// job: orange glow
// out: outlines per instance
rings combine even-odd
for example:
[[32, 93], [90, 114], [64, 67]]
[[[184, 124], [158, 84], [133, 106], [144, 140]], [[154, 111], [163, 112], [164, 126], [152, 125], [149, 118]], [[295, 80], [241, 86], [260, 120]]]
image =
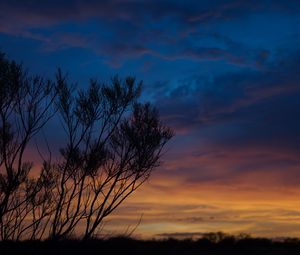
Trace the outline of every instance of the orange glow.
[[[236, 152], [231, 151], [230, 157], [221, 157], [217, 160], [206, 155], [201, 160], [191, 156], [185, 156], [183, 161], [178, 157], [174, 157], [164, 165], [164, 169], [155, 172], [149, 182], [139, 190], [121, 206], [108, 223], [107, 228], [122, 233], [129, 226], [134, 227], [137, 223], [141, 215], [143, 215], [141, 223], [135, 232], [137, 237], [158, 237], [162, 233], [188, 233], [213, 232], [221, 231], [236, 234], [243, 232], [256, 236], [271, 237], [300, 236], [300, 189], [296, 184], [297, 173], [298, 169], [292, 167], [286, 168], [270, 169], [266, 166], [263, 172], [261, 169], [248, 171], [232, 172], [233, 165], [242, 164], [246, 156], [251, 158], [260, 153], [264, 159], [268, 158], [279, 160], [288, 157], [292, 158], [293, 154], [275, 151], [263, 154], [262, 151], [246, 150]], [[213, 178], [194, 180], [190, 173], [178, 174], [180, 168], [187, 168], [198, 169], [194, 166], [199, 166], [199, 173], [202, 167], [210, 167], [210, 174]], [[194, 176], [198, 175], [195, 171]]]
[[[127, 234], [139, 224], [133, 235], [139, 238], [159, 238], [160, 234], [171, 233], [197, 233], [221, 231], [234, 234], [248, 233], [254, 236], [269, 237], [300, 236], [300, 189], [297, 184], [299, 178], [297, 166], [285, 167], [279, 163], [288, 160], [298, 160], [296, 155], [291, 152], [250, 148], [229, 151], [221, 148], [217, 151], [206, 145], [206, 151], [213, 151], [213, 153], [202, 153], [199, 148], [188, 150], [184, 153], [171, 151], [161, 168], [154, 171], [149, 181], [145, 184], [131, 196], [111, 215], [107, 219], [103, 227], [103, 234]], [[260, 165], [256, 170], [252, 161], [255, 157], [256, 162], [262, 159], [270, 162], [274, 160], [277, 164]], [[37, 158], [34, 171], [38, 171], [40, 158], [34, 151], [28, 151], [28, 157]], [[245, 168], [235, 170], [236, 166], [248, 164], [252, 167], [250, 172]]]

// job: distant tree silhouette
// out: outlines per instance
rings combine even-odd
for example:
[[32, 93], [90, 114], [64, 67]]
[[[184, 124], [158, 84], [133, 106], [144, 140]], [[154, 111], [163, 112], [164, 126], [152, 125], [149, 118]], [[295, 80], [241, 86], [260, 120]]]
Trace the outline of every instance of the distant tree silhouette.
[[[92, 79], [87, 90], [76, 90], [74, 85], [69, 85], [65, 76], [58, 70], [55, 82], [46, 81], [40, 77], [29, 77], [21, 66], [9, 61], [1, 54], [0, 65], [0, 119], [0, 218], [1, 240], [38, 239], [48, 238], [58, 240], [76, 234], [87, 240], [97, 234], [104, 219], [114, 211], [126, 198], [146, 181], [155, 167], [159, 166], [163, 148], [173, 135], [172, 131], [160, 121], [157, 110], [148, 103], [142, 104], [137, 102], [141, 89], [141, 82], [137, 83], [133, 77], [127, 77], [124, 81], [115, 76], [109, 84], [102, 84]], [[24, 153], [30, 140], [55, 114], [60, 118], [65, 134], [65, 140], [62, 140], [60, 152], [61, 158], [55, 161], [42, 155], [43, 161], [42, 167], [38, 175], [28, 177], [33, 164], [24, 160]]]

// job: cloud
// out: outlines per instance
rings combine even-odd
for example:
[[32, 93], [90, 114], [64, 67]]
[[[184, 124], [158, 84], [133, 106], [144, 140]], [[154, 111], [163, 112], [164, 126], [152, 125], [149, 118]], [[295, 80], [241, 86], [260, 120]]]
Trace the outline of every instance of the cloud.
[[281, 2], [283, 1], [273, 1], [271, 4], [266, 1], [253, 1], [250, 3], [243, 1], [230, 1], [226, 0], [216, 1], [209, 3], [200, 3], [196, 0], [190, 1], [188, 5], [180, 1], [173, 1], [165, 0], [161, 1], [117, 0], [107, 1], [87, 0], [89, 1], [79, 0], [74, 1], [70, 0], [62, 2], [58, 0], [48, 0], [42, 1], [34, 0], [29, 2], [25, 2], [20, 0], [1, 2], [2, 15], [7, 18], [10, 15], [4, 13], [16, 14], [11, 18], [17, 18], [26, 22], [25, 24], [50, 25], [56, 22], [73, 19], [75, 20], [93, 17], [100, 17], [108, 19], [135, 20], [140, 20], [149, 17], [156, 20], [168, 16], [174, 16], [186, 22], [206, 22], [209, 20], [224, 20], [245, 15], [249, 10], [276, 9], [281, 9], [294, 12], [300, 10], [297, 1]]
[[170, 233], [162, 233], [155, 235], [159, 238], [172, 238], [179, 239], [196, 238], [200, 238], [206, 233], [200, 232], [175, 232]]
[[163, 94], [157, 97], [157, 103], [161, 110], [163, 116], [177, 129], [188, 129], [192, 132], [197, 132], [200, 137], [202, 132], [209, 137], [212, 142], [244, 146], [252, 144], [268, 145], [270, 147], [297, 148], [300, 150], [298, 138], [299, 136], [298, 131], [300, 127], [299, 117], [300, 111], [299, 103], [300, 95], [300, 87], [299, 64], [300, 54], [298, 53], [272, 64], [265, 70], [252, 70], [229, 73], [218, 76], [211, 82], [206, 82], [199, 79], [195, 81], [196, 85], [193, 85], [194, 77], [191, 78], [188, 87], [185, 83], [178, 86], [169, 93], [169, 95]]
[[[282, 236], [281, 229], [285, 229], [284, 236], [297, 236], [299, 232], [295, 226], [299, 227], [300, 221], [300, 213], [295, 202], [299, 193], [293, 197], [283, 194], [279, 197], [280, 191], [275, 194], [266, 190], [264, 193], [252, 191], [252, 195], [247, 194], [246, 190], [233, 191], [228, 187], [222, 189], [214, 184], [210, 187], [201, 185], [195, 186], [182, 186], [185, 188], [174, 192], [170, 188], [168, 193], [159, 193], [160, 200], [154, 199], [158, 197], [154, 193], [155, 187], [150, 187], [153, 186], [148, 184], [135, 194], [135, 198], [127, 202], [111, 219], [111, 223], [119, 226], [126, 223], [132, 225], [137, 222], [137, 215], [143, 215], [142, 220], [136, 234], [141, 234], [147, 237], [147, 234], [168, 237], [168, 234], [180, 237], [194, 237], [203, 233], [221, 231], [234, 234], [245, 232], [255, 236], [263, 236], [274, 237], [274, 233], [278, 236]], [[166, 229], [169, 231], [162, 233], [162, 229]], [[144, 201], [143, 204], [137, 203], [139, 201]], [[172, 193], [172, 199], [169, 198]]]
[[[265, 7], [271, 11], [273, 7], [258, 1], [248, 3], [244, 1], [216, 1], [210, 4], [199, 3], [198, 1], [192, 1], [187, 5], [179, 1], [113, 1], [84, 1], [80, 0], [74, 1], [33, 1], [27, 2], [15, 0], [16, 1], [5, 1], [0, 4], [0, 32], [7, 34], [40, 41], [43, 45], [41, 49], [54, 50], [76, 47], [89, 49], [103, 57], [105, 63], [117, 68], [128, 59], [136, 59], [149, 55], [167, 61], [185, 60], [196, 61], [225, 61], [230, 64], [246, 67], [259, 68], [269, 58], [269, 52], [265, 49], [258, 49], [239, 44], [214, 33], [210, 36], [218, 44], [214, 47], [194, 45], [194, 36], [204, 34], [207, 38], [207, 33], [202, 27], [210, 26], [216, 22], [225, 22], [250, 15], [250, 10], [258, 11]], [[169, 28], [174, 25], [175, 31]], [[218, 45], [221, 41], [223, 46]]]

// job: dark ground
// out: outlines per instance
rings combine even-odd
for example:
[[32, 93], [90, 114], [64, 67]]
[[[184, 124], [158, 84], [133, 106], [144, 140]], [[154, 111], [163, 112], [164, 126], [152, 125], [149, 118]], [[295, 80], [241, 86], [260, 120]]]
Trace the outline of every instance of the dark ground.
[[190, 255], [194, 254], [205, 255], [224, 255], [228, 254], [233, 255], [267, 255], [272, 254], [279, 255], [300, 255], [300, 241], [295, 239], [288, 239], [282, 242], [277, 242], [261, 238], [247, 238], [241, 239], [225, 238], [217, 242], [212, 241], [206, 238], [203, 238], [196, 241], [188, 240], [176, 240], [172, 239], [159, 241], [155, 240], [142, 241], [126, 238], [114, 238], [106, 240], [91, 240], [83, 242], [74, 240], [66, 240], [58, 242], [48, 241], [32, 241], [14, 242], [4, 241], [0, 242], [0, 254], [14, 254], [31, 255], [40, 254], [44, 255], [53, 254], [61, 255], [76, 254], [82, 254], [86, 255], [91, 254], [118, 254], [125, 255], [129, 254], [150, 255], [158, 255], [162, 254], [167, 255]]

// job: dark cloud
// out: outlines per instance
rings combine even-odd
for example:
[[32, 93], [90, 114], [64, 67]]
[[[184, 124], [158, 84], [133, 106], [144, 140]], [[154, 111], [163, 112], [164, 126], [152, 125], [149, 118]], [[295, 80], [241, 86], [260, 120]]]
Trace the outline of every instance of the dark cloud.
[[158, 103], [167, 119], [179, 130], [185, 127], [195, 130], [202, 130], [205, 128], [211, 128], [211, 138], [219, 142], [242, 145], [253, 143], [268, 143], [269, 146], [285, 146], [297, 147], [300, 151], [299, 142], [300, 136], [299, 132], [300, 128], [300, 122], [298, 116], [300, 116], [300, 77], [299, 72], [300, 54], [296, 54], [269, 66], [268, 70], [262, 71], [248, 71], [226, 74], [215, 78], [212, 82], [198, 81], [198, 87], [194, 90], [188, 90], [186, 86], [179, 86], [172, 92], [168, 98], [159, 98]]
[[94, 17], [110, 19], [133, 20], [131, 21], [143, 20], [146, 18], [159, 19], [168, 16], [178, 17], [188, 22], [202, 21], [212, 19], [224, 18], [225, 12], [236, 11], [245, 6], [257, 6], [248, 4], [242, 1], [238, 2], [224, 1], [214, 1], [209, 4], [201, 4], [197, 1], [190, 1], [189, 6], [180, 1], [121, 1], [117, 0], [109, 1], [98, 1], [94, 0], [84, 1], [61, 1], [57, 0], [53, 1], [18, 1], [1, 1], [2, 16], [7, 18], [10, 16], [4, 13], [16, 14], [10, 18], [18, 18], [33, 26], [50, 25], [54, 23], [72, 19], [77, 20]]
[[246, 1], [220, 0], [200, 3], [196, 0], [189, 1], [188, 5], [182, 1], [158, 0], [153, 1], [151, 0], [142, 1], [136, 0], [106, 0], [102, 1], [92, 0], [69, 0], [65, 1], [55, 0], [47, 0], [43, 1], [35, 0], [25, 2], [21, 0], [14, 0], [10, 1], [1, 1], [2, 15], [6, 12], [22, 14], [24, 17], [28, 16], [34, 18], [25, 20], [30, 22], [41, 19], [52, 21], [59, 21], [71, 19], [78, 19], [90, 17], [104, 17], [108, 19], [115, 19], [117, 18], [126, 20], [130, 19], [134, 20], [147, 18], [158, 19], [168, 16], [178, 17], [187, 22], [203, 22], [212, 19], [228, 19], [247, 14], [251, 10], [264, 10], [268, 9], [292, 11], [293, 12], [298, 11], [299, 7], [296, 1], [283, 2], [278, 0], [271, 3], [268, 1], [251, 1], [251, 3]]
[[200, 238], [206, 233], [202, 232], [173, 232], [171, 233], [165, 233], [157, 234], [157, 237], [162, 238], [174, 238], [179, 239], [196, 238]]
[[[193, 44], [195, 34], [199, 34], [199, 28], [203, 25], [211, 24], [215, 22], [226, 21], [250, 15], [250, 10], [275, 9], [266, 2], [256, 1], [252, 2], [242, 1], [213, 1], [208, 4], [191, 1], [188, 5], [181, 1], [121, 1], [117, 0], [111, 1], [78, 1], [2, 1], [0, 5], [0, 32], [40, 41], [44, 44], [43, 49], [54, 50], [70, 47], [75, 47], [91, 49], [98, 54], [106, 57], [105, 63], [118, 67], [127, 59], [149, 55], [169, 61], [185, 59], [196, 61], [208, 60], [223, 61], [236, 65], [257, 67], [263, 64], [269, 56], [269, 52], [265, 49], [253, 49], [240, 45], [227, 38], [227, 40], [219, 38], [214, 34], [215, 40], [225, 42], [225, 46], [207, 47], [200, 47]], [[65, 24], [67, 32], [52, 32], [60, 24]], [[94, 23], [95, 29], [91, 31], [86, 31], [91, 22]], [[41, 33], [40, 28], [49, 29], [47, 34]], [[167, 45], [161, 49], [161, 45]], [[175, 27], [170, 30], [170, 26]]]

